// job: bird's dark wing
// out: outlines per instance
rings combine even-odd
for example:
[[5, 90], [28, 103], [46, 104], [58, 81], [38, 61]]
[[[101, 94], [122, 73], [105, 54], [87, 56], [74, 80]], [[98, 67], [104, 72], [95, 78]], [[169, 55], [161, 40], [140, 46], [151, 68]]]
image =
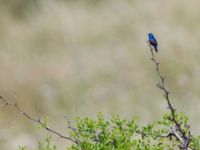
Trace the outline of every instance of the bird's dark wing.
[[157, 45], [157, 41], [155, 40], [150, 39], [149, 41], [151, 45]]

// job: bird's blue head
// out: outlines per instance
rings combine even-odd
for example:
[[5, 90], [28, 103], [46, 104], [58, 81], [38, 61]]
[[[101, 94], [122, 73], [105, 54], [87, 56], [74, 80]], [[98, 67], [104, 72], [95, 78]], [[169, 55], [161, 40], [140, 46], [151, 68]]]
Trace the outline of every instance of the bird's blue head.
[[148, 37], [150, 38], [154, 38], [154, 37], [153, 33], [148, 33]]

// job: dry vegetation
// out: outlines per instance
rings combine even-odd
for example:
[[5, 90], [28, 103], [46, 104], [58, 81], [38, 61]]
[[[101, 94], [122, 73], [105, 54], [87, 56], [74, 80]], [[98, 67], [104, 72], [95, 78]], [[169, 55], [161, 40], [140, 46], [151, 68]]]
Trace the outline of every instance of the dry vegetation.
[[[99, 111], [109, 115], [115, 112], [125, 117], [139, 116], [141, 123], [158, 118], [165, 110], [165, 102], [160, 100], [162, 96], [154, 86], [154, 77], [156, 80], [156, 75], [152, 70], [152, 65], [148, 61], [149, 52], [146, 43], [146, 36], [149, 31], [153, 32], [157, 37], [159, 44], [159, 58], [162, 63], [162, 72], [167, 75], [168, 83], [175, 101], [174, 102], [180, 110], [190, 117], [192, 128], [195, 132], [199, 132], [200, 94], [200, 45], [199, 41], [200, 37], [200, 21], [199, 17], [200, 11], [199, 6], [200, 2], [193, 0], [164, 1], [126, 0], [79, 0], [75, 1], [71, 0], [62, 0], [56, 1], [50, 0], [37, 1], [27, 0], [10, 0], [6, 1], [0, 0], [0, 67], [1, 71], [0, 76], [0, 93], [5, 97], [12, 100], [16, 99], [26, 111], [36, 116], [41, 116], [48, 115], [55, 127], [63, 127], [63, 117], [65, 113], [71, 117], [88, 115], [92, 116]], [[0, 149], [11, 149], [9, 144], [13, 144], [13, 149], [20, 144], [29, 145], [33, 144], [38, 141], [42, 133], [37, 133], [33, 125], [8, 108], [0, 109]]]

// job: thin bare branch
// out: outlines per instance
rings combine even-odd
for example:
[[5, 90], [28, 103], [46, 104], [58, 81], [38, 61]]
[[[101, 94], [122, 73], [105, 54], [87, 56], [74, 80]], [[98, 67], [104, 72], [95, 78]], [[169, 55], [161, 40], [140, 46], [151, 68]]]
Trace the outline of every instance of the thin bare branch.
[[175, 126], [175, 131], [172, 127], [170, 133], [174, 136], [182, 143], [179, 147], [184, 150], [187, 150], [191, 141], [191, 137], [190, 132], [188, 134], [184, 132], [184, 131], [181, 125], [182, 123], [177, 121], [176, 114], [176, 110], [172, 104], [170, 100], [169, 94], [170, 94], [169, 90], [166, 89], [165, 82], [165, 77], [161, 74], [159, 66], [160, 66], [160, 62], [157, 61], [154, 55], [154, 50], [151, 46], [151, 45], [147, 40], [147, 43], [150, 49], [151, 55], [151, 59], [155, 66], [156, 71], [160, 80], [160, 81], [157, 85], [158, 88], [161, 89], [167, 102], [168, 108], [170, 110], [171, 114], [170, 121], [172, 121], [173, 122]]
[[78, 141], [70, 137], [63, 135], [59, 132], [47, 126], [46, 125], [41, 119], [36, 119], [31, 116], [27, 113], [22, 110], [18, 105], [17, 102], [13, 103], [10, 102], [5, 99], [1, 96], [0, 97], [0, 102], [1, 100], [4, 104], [4, 106], [11, 106], [15, 108], [20, 114], [29, 120], [36, 123], [36, 124], [40, 125], [45, 129], [50, 132], [56, 135], [60, 138], [62, 138], [70, 141], [76, 144], [78, 144]]

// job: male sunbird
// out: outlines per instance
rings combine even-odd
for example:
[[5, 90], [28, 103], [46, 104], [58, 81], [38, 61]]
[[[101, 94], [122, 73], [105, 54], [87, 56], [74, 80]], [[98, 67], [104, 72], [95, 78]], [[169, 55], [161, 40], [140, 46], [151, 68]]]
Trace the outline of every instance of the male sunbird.
[[158, 44], [156, 40], [156, 39], [152, 33], [148, 33], [148, 38], [149, 42], [154, 48], [157, 53], [158, 51], [157, 46], [158, 48]]

